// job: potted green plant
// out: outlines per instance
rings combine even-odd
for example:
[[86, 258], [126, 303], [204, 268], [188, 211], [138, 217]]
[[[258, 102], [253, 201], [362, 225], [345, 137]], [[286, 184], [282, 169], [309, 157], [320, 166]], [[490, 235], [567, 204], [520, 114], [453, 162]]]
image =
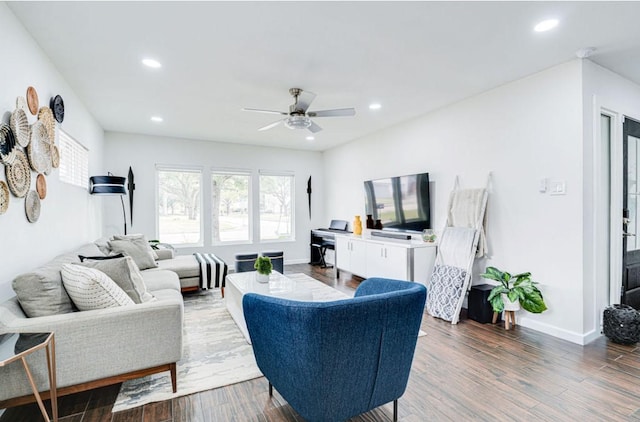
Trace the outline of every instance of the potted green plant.
[[256, 277], [257, 282], [266, 283], [269, 281], [269, 275], [271, 274], [273, 267], [270, 257], [265, 256], [261, 256], [256, 259], [254, 266], [257, 272]]
[[504, 272], [494, 267], [487, 267], [481, 277], [499, 282], [499, 284], [492, 289], [489, 295], [488, 300], [491, 304], [493, 311], [498, 313], [504, 310], [511, 311], [519, 310], [520, 306], [526, 310], [533, 313], [541, 313], [547, 309], [542, 293], [535, 285], [539, 283], [532, 281], [530, 272], [513, 275], [507, 272]]

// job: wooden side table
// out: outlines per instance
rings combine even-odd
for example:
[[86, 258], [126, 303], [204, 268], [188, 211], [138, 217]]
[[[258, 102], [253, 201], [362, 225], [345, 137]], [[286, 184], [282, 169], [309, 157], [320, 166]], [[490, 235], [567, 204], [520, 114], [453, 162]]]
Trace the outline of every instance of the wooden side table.
[[46, 422], [50, 422], [51, 420], [48, 415], [28, 365], [26, 358], [29, 355], [43, 348], [46, 348], [46, 355], [50, 387], [50, 395], [53, 421], [58, 422], [57, 394], [54, 333], [8, 333], [0, 336], [0, 367], [6, 366], [10, 363], [20, 360], [23, 366], [37, 402]]

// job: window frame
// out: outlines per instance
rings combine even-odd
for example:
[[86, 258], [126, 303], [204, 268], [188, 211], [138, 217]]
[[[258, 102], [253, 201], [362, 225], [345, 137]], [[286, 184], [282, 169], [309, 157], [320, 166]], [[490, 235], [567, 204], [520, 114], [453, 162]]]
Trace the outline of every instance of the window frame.
[[[296, 216], [295, 212], [296, 208], [296, 200], [295, 195], [296, 187], [295, 172], [289, 171], [265, 170], [262, 169], [258, 170], [257, 207], [256, 220], [257, 218], [257, 239], [258, 243], [271, 243], [296, 242]], [[262, 224], [261, 197], [262, 193], [261, 178], [263, 176], [275, 176], [288, 177], [291, 179], [290, 190], [290, 225], [291, 223], [289, 238], [267, 239], [263, 239], [261, 234]]]
[[195, 173], [199, 174], [200, 190], [199, 208], [200, 210], [199, 233], [199, 241], [195, 243], [170, 243], [176, 248], [184, 248], [203, 247], [205, 243], [205, 232], [204, 228], [205, 214], [203, 206], [204, 202], [204, 196], [206, 192], [204, 184], [204, 170], [203, 166], [175, 165], [156, 164], [155, 169], [155, 217], [156, 221], [155, 228], [156, 238], [162, 241], [160, 233], [160, 217], [159, 213], [160, 197], [160, 182], [159, 173], [163, 171], [168, 172], [172, 171], [177, 172], [182, 172]]
[[[81, 188], [89, 191], [89, 150], [87, 147], [61, 128], [56, 128], [60, 158], [60, 164], [58, 170], [58, 179], [62, 182], [72, 186]], [[82, 153], [80, 157], [84, 161], [79, 164], [83, 165], [79, 172], [79, 176], [75, 177], [71, 176], [67, 179], [62, 176], [70, 173], [66, 168], [67, 166], [65, 160], [69, 159], [67, 154], [63, 152], [63, 143], [70, 144], [70, 147], [73, 153], [73, 162], [70, 163], [71, 173], [76, 174], [77, 172], [72, 170], [78, 167], [78, 162], [75, 160], [78, 155], [77, 151]]]
[[[254, 182], [253, 173], [251, 170], [247, 169], [213, 167], [210, 168], [209, 177], [211, 191], [209, 197], [210, 212], [209, 217], [211, 217], [209, 234], [211, 237], [211, 246], [232, 245], [238, 245], [253, 244], [255, 239], [254, 224], [253, 187]], [[213, 177], [217, 175], [233, 175], [246, 176], [248, 179], [248, 223], [248, 239], [246, 240], [215, 241], [213, 234]]]

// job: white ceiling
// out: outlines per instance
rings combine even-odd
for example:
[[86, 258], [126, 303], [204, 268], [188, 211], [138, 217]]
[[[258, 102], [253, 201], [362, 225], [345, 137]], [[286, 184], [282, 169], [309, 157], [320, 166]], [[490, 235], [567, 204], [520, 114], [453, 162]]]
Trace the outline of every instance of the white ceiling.
[[[313, 150], [324, 150], [574, 58], [576, 50], [589, 46], [598, 48], [590, 59], [640, 84], [640, 2], [166, 2], [45, 2], [9, 2], [9, 7], [29, 31], [105, 130]], [[278, 116], [240, 111], [242, 107], [261, 108], [286, 111], [293, 101], [287, 90], [296, 86], [318, 94], [310, 110], [356, 107], [356, 117], [316, 118], [316, 122], [324, 128], [313, 141], [304, 140], [308, 132], [280, 127], [260, 133], [256, 129], [277, 120]], [[546, 33], [533, 33], [535, 23], [553, 17], [561, 20], [558, 28]], [[154, 57], [164, 65], [157, 71], [141, 66], [144, 57]], [[375, 100], [383, 105], [379, 111], [370, 111], [367, 105]], [[151, 115], [162, 115], [164, 123], [150, 122]]]

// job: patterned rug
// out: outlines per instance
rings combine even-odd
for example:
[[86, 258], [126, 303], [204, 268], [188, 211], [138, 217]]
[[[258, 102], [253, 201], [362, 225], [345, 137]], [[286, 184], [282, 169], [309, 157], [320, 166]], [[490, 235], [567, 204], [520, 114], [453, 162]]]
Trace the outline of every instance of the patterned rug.
[[[256, 364], [251, 345], [249, 345], [227, 311], [219, 290], [215, 289], [184, 296], [184, 318], [183, 359], [178, 362], [177, 373], [178, 393], [172, 393], [170, 377], [168, 372], [153, 375], [125, 382], [122, 386], [112, 410], [116, 412], [140, 406], [151, 402], [162, 401], [177, 397], [245, 381], [262, 376]], [[349, 296], [303, 274], [286, 274], [289, 278], [304, 284], [313, 291], [314, 300], [323, 301], [342, 299]], [[211, 321], [211, 324], [203, 324], [202, 321]]]

